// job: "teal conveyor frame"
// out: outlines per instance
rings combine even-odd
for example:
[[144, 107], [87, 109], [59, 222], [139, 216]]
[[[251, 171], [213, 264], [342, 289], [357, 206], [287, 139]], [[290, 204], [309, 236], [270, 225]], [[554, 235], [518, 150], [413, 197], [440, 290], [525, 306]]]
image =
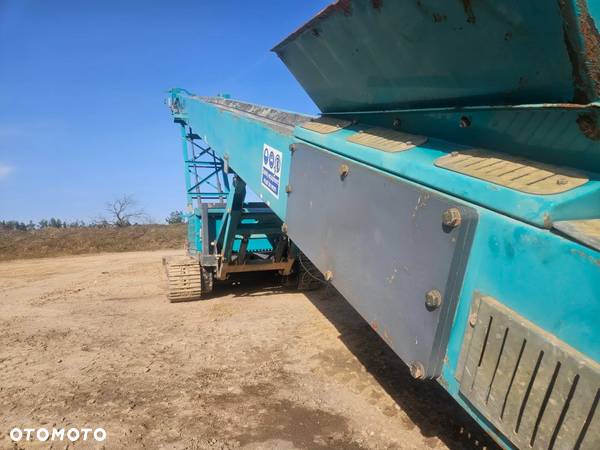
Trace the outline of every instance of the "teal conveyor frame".
[[[407, 364], [416, 379], [434, 378], [504, 448], [600, 448], [600, 175], [600, 89], [597, 21], [600, 17], [600, 2], [566, 1], [550, 5], [525, 2], [454, 2], [431, 1], [428, 14], [411, 2], [337, 1], [274, 49], [324, 112], [320, 119], [219, 97], [199, 97], [179, 88], [170, 91], [169, 104], [176, 122], [181, 125], [187, 184], [190, 252], [220, 280], [236, 271], [277, 270], [289, 275], [301, 250]], [[440, 158], [474, 149], [499, 154], [551, 172], [574, 174], [584, 180], [580, 185], [551, 194], [533, 193], [440, 166]], [[407, 149], [391, 151], [359, 138], [382, 129], [390, 136], [406, 136]], [[422, 56], [436, 51], [429, 40], [410, 40], [426, 33], [445, 37], [447, 52], [440, 61]], [[487, 71], [485, 65], [465, 66], [484, 47], [495, 58], [503, 56], [506, 61], [489, 61], [499, 71]], [[196, 179], [197, 158], [189, 152], [195, 144], [212, 163], [203, 167], [211, 173]], [[262, 200], [257, 203], [245, 202], [246, 185]], [[361, 296], [359, 282], [373, 287], [372, 298]], [[221, 178], [205, 193], [197, 190], [216, 176]], [[393, 65], [391, 55], [404, 60], [406, 67]]]
[[190, 121], [186, 119], [184, 114], [180, 114], [185, 100], [177, 94], [188, 95], [187, 91], [174, 90], [170, 98], [170, 104], [173, 111], [177, 112], [175, 121], [180, 125], [186, 184], [187, 207], [185, 216], [188, 224], [188, 237], [187, 241], [188, 253], [199, 261], [204, 269], [210, 271], [204, 275], [210, 277], [206, 293], [212, 289], [212, 279], [225, 280], [232, 273], [251, 271], [268, 271], [277, 270], [283, 275], [289, 275], [296, 258], [296, 250], [282, 232], [283, 221], [268, 207], [270, 202], [246, 202], [246, 182], [228, 166], [228, 156], [219, 154], [207, 143], [208, 139], [195, 133]]

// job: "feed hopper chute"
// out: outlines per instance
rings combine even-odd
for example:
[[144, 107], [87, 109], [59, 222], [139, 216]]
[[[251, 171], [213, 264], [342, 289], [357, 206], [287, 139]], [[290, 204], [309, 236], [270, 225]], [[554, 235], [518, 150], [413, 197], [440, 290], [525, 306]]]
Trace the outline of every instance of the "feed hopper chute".
[[594, 20], [598, 20], [600, 9], [597, 2], [571, 1], [550, 2], [445, 0], [405, 1], [361, 1], [341, 0], [329, 6], [273, 49], [324, 113], [330, 112], [477, 106], [493, 106], [546, 103], [569, 103], [586, 104], [597, 102], [600, 97], [600, 44]]

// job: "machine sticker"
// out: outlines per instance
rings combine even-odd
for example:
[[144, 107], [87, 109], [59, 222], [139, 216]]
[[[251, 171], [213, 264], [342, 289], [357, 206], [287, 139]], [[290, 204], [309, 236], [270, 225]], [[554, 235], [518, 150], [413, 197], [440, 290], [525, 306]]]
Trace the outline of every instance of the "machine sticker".
[[279, 197], [280, 181], [283, 155], [280, 151], [264, 143], [262, 162], [261, 184], [278, 199]]

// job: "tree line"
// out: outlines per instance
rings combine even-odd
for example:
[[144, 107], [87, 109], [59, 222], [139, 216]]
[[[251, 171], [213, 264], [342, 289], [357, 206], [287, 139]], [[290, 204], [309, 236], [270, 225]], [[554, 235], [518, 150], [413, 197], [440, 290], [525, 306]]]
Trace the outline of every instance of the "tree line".
[[[62, 228], [96, 228], [127, 227], [132, 225], [153, 223], [149, 216], [142, 209], [137, 206], [137, 202], [133, 196], [129, 195], [123, 195], [110, 202], [106, 202], [105, 209], [106, 216], [100, 216], [88, 222], [81, 220], [68, 221], [57, 218], [43, 219], [36, 223], [30, 220], [28, 223], [14, 220], [0, 220], [0, 230], [30, 231], [51, 228], [61, 229]], [[175, 224], [184, 222], [184, 217], [182, 211], [177, 210], [171, 212], [165, 220], [166, 224]]]
[[[94, 220], [87, 222], [80, 220], [69, 221], [56, 218], [49, 219], [43, 219], [37, 222], [30, 221], [26, 223], [21, 221], [11, 220], [0, 220], [0, 230], [7, 231], [11, 230], [16, 231], [28, 231], [45, 229], [50, 228], [62, 229], [73, 228], [100, 228], [123, 227], [139, 224], [129, 222], [118, 225], [106, 219]], [[170, 224], [185, 223], [181, 211], [174, 211], [165, 219], [165, 223]]]
[[28, 223], [12, 220], [0, 220], [0, 230], [8, 230], [29, 231], [37, 229], [52, 228], [77, 228], [93, 226], [97, 226], [97, 224], [87, 223], [78, 220], [70, 222], [55, 218], [48, 219], [43, 219], [36, 223], [29, 221]]

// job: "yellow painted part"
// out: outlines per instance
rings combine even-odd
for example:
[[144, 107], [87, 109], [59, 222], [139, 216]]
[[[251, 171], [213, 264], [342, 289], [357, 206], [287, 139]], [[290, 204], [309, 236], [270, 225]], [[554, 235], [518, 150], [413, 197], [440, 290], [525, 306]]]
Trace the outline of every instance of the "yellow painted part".
[[323, 134], [328, 134], [339, 130], [348, 127], [352, 122], [348, 120], [337, 119], [325, 116], [323, 116], [305, 123], [300, 126], [305, 129]]
[[460, 151], [438, 158], [435, 162], [436, 166], [477, 178], [519, 191], [531, 194], [547, 195], [562, 193], [580, 186], [589, 181], [586, 176], [575, 171], [545, 164], [517, 157], [510, 156], [479, 149], [471, 149]]
[[600, 219], [592, 219], [588, 220], [569, 221], [570, 225], [583, 235], [593, 238], [600, 239]]
[[373, 148], [387, 152], [400, 152], [408, 150], [416, 146], [421, 145], [427, 141], [427, 137], [405, 133], [385, 128], [371, 128], [366, 130], [358, 132], [347, 139], [347, 142], [353, 143]]

